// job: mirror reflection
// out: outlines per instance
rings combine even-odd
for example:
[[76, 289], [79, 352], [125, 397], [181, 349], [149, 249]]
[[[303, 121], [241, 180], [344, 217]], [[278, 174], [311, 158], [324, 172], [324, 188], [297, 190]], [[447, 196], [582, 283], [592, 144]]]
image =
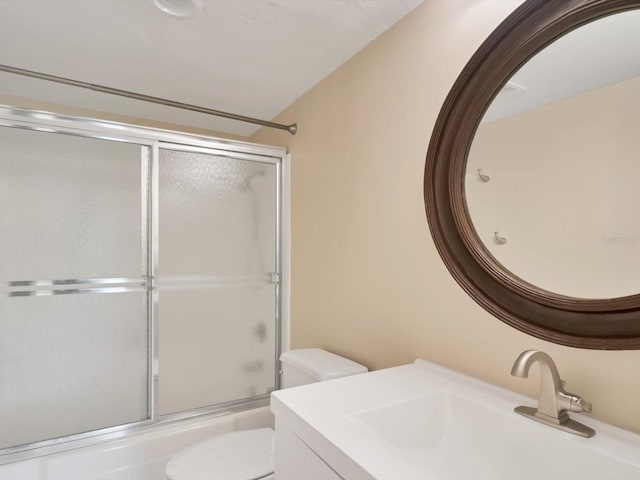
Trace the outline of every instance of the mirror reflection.
[[532, 58], [513, 76], [496, 97], [484, 117], [473, 140], [466, 166], [465, 193], [468, 211], [477, 234], [486, 248], [503, 267], [530, 284], [546, 291], [577, 298], [615, 298], [640, 293], [640, 220], [638, 212], [640, 203], [640, 49], [640, 11], [629, 11], [600, 19], [565, 35]]

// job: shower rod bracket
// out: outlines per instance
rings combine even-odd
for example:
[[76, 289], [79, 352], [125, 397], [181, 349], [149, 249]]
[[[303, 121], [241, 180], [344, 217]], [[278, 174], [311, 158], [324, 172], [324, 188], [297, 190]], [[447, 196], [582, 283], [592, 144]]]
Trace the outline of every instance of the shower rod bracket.
[[285, 130], [294, 136], [297, 132], [297, 124], [293, 124], [287, 125], [217, 110], [147, 95], [66, 78], [0, 64], [0, 71], [77, 87], [147, 102], [200, 113], [263, 126], [276, 129]]

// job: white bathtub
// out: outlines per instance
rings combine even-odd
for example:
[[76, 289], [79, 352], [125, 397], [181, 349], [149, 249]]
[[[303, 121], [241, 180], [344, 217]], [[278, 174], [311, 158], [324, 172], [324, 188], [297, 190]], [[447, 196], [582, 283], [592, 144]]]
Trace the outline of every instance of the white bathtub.
[[0, 466], [0, 480], [163, 480], [165, 465], [174, 454], [189, 445], [210, 436], [231, 431], [263, 427], [273, 427], [274, 420], [268, 406], [223, 416], [205, 416], [168, 425], [159, 426], [145, 432], [91, 446], [22, 461]]

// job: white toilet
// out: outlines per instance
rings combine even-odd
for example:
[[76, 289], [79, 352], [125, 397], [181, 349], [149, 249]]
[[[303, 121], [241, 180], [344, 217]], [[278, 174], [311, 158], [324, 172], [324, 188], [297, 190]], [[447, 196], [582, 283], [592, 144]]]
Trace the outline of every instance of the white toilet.
[[[168, 463], [165, 472], [167, 480], [270, 480], [274, 478], [273, 448], [273, 431], [270, 427], [261, 429], [243, 430], [215, 436], [191, 446], [175, 455]], [[318, 348], [291, 350], [282, 354], [280, 358], [282, 365], [282, 387], [286, 388], [368, 372], [367, 368], [355, 362]]]

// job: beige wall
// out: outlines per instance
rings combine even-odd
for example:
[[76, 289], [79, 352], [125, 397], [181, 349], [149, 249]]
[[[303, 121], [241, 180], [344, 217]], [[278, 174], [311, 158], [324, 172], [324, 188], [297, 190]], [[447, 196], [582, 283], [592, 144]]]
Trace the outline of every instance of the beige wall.
[[[536, 286], [565, 295], [587, 298], [614, 298], [640, 292], [640, 223], [638, 219], [640, 164], [637, 157], [640, 146], [637, 130], [640, 123], [640, 76], [496, 121], [482, 124], [476, 133], [468, 158], [465, 193], [470, 214], [475, 228], [487, 248], [507, 269]], [[495, 230], [509, 240], [505, 245], [497, 245], [493, 238]], [[492, 178], [488, 183], [481, 182], [476, 171], [480, 168]]]
[[430, 135], [442, 103], [459, 72], [486, 36], [519, 4], [519, 0], [426, 0], [424, 4], [276, 117], [283, 122], [297, 121], [300, 129], [296, 136], [264, 129], [250, 140], [289, 147], [292, 154], [292, 347], [319, 346], [350, 357], [375, 369], [398, 365], [422, 357], [532, 396], [537, 390], [537, 371], [528, 379], [512, 378], [509, 373], [515, 357], [529, 347], [545, 350], [554, 357], [569, 387], [593, 403], [595, 416], [640, 433], [640, 417], [636, 406], [640, 398], [640, 352], [584, 351], [550, 344], [516, 331], [485, 312], [468, 297], [447, 272], [434, 247], [427, 226], [422, 197], [424, 161]]

